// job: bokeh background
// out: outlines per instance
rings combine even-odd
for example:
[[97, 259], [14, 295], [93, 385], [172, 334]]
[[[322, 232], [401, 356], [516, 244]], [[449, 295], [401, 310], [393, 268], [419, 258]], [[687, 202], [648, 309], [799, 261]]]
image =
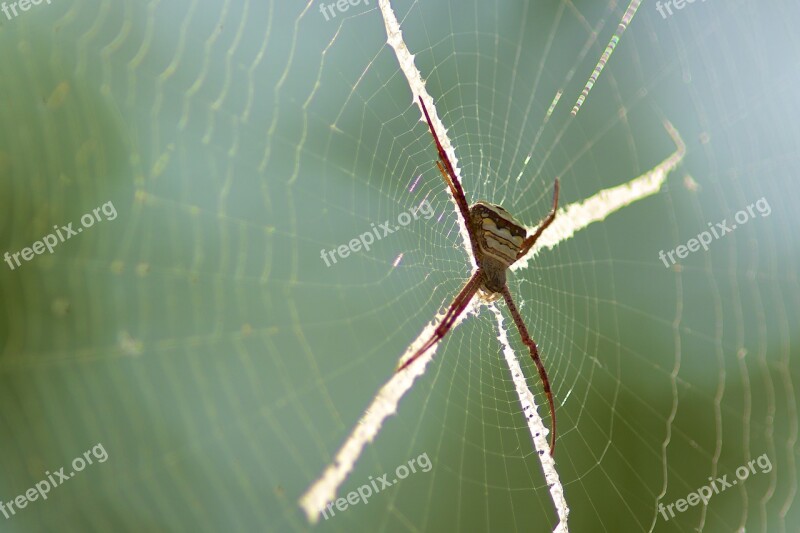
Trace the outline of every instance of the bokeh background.
[[[14, 270], [0, 264], [0, 500], [8, 502], [100, 442], [109, 455], [8, 519], [0, 515], [0, 531], [309, 531], [296, 500], [326, 467], [410, 342], [470, 275], [452, 204], [436, 167], [434, 146], [390, 48], [376, 1], [362, 1], [328, 21], [313, 1], [77, 0], [36, 5], [14, 17], [0, 16], [0, 253], [15, 252], [110, 200], [119, 213]], [[553, 180], [560, 177], [564, 206], [642, 175], [676, 150], [662, 122], [672, 122], [687, 144], [687, 155], [659, 193], [583, 230], [512, 277], [511, 289], [542, 352], [558, 403], [560, 437], [556, 457], [574, 531], [798, 531], [797, 402], [800, 310], [798, 180], [800, 38], [794, 28], [800, 8], [793, 0], [695, 2], [665, 18], [645, 0], [577, 118], [568, 113], [628, 5], [612, 1], [502, 1], [393, 1], [404, 35], [455, 148], [468, 197], [498, 203], [531, 226], [548, 210]], [[321, 531], [551, 531], [557, 518], [499, 345], [493, 315], [485, 308], [452, 333], [341, 489], [344, 494], [425, 452], [433, 466], [312, 528]], [[671, 269], [657, 257], [762, 198], [772, 207], [769, 217], [757, 217]], [[656, 510], [765, 453], [773, 466], [667, 522]], [[426, 200], [436, 212], [328, 268], [319, 255]], [[540, 405], [545, 397], [514, 330], [509, 333]], [[547, 111], [557, 92], [564, 94], [547, 121]]]

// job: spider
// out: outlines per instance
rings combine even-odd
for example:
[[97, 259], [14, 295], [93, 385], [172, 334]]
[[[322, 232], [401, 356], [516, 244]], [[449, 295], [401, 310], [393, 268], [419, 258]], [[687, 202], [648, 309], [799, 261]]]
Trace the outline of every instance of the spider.
[[477, 268], [450, 305], [441, 321], [430, 338], [408, 359], [398, 367], [397, 372], [402, 371], [445, 336], [479, 290], [489, 300], [502, 296], [508, 307], [524, 344], [529, 348], [530, 354], [537, 368], [549, 406], [552, 429], [549, 453], [553, 454], [556, 436], [556, 423], [554, 401], [546, 371], [539, 355], [537, 345], [530, 336], [524, 322], [517, 309], [506, 283], [507, 269], [518, 260], [525, 256], [543, 232], [555, 220], [559, 193], [559, 180], [555, 179], [553, 202], [551, 210], [532, 235], [528, 235], [525, 228], [500, 206], [481, 201], [470, 206], [448, 158], [438, 138], [421, 95], [419, 101], [438, 151], [439, 159], [436, 164], [456, 201], [461, 216], [466, 226]]

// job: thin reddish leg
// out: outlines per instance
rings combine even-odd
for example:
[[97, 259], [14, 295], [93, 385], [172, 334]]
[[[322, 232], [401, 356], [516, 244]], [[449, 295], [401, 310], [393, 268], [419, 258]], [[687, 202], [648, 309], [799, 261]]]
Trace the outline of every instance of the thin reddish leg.
[[437, 160], [436, 163], [437, 167], [442, 175], [446, 183], [450, 189], [451, 193], [454, 197], [457, 195], [457, 190], [451, 179], [445, 170], [441, 162]]
[[446, 169], [450, 176], [456, 190], [455, 197], [463, 216], [468, 220], [469, 214], [469, 205], [466, 199], [463, 189], [458, 181], [451, 163], [444, 150], [439, 140], [421, 95], [418, 98], [427, 122], [431, 133], [435, 141], [440, 158], [444, 164]]
[[507, 286], [504, 286], [502, 293], [508, 307], [524, 344], [529, 348], [531, 356], [537, 368], [549, 406], [551, 419], [551, 430], [550, 453], [552, 457], [554, 450], [556, 435], [556, 424], [555, 409], [553, 397], [546, 371], [539, 355], [537, 346], [528, 333], [527, 329], [514, 303], [510, 292]]
[[483, 282], [483, 273], [479, 268], [464, 286], [459, 293], [454, 299], [445, 315], [436, 328], [430, 339], [408, 359], [404, 363], [398, 367], [397, 372], [401, 371], [407, 367], [414, 361], [443, 338], [450, 330], [458, 317], [465, 309]]
[[542, 220], [535, 233], [524, 240], [517, 255], [517, 259], [524, 257], [535, 243], [547, 227], [552, 223], [555, 218], [558, 205], [559, 191], [559, 181], [556, 177], [554, 184], [554, 189], [553, 204], [551, 210], [546, 217]]
[[[442, 172], [443, 176], [455, 199], [464, 223], [469, 230], [470, 227], [469, 204], [466, 199], [463, 189], [455, 174], [454, 170], [439, 140], [425, 105], [421, 96], [419, 96], [419, 101], [437, 148], [439, 158], [442, 162], [447, 173]], [[478, 254], [477, 244], [473, 241], [472, 233], [468, 231], [470, 242], [474, 256], [477, 258]], [[439, 165], [440, 172], [442, 170], [441, 165]]]

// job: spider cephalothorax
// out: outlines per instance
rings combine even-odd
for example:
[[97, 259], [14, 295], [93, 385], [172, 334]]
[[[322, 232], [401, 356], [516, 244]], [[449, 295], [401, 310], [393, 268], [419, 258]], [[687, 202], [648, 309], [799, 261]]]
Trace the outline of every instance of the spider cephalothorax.
[[437, 166], [449, 188], [458, 206], [460, 215], [466, 227], [477, 268], [451, 304], [431, 337], [410, 357], [399, 366], [398, 371], [403, 370], [444, 337], [475, 295], [479, 293], [484, 301], [493, 301], [501, 294], [507, 305], [524, 344], [528, 347], [539, 374], [550, 409], [552, 432], [551, 430], [550, 452], [554, 451], [556, 431], [555, 407], [549, 381], [535, 342], [531, 338], [514, 302], [506, 282], [506, 274], [509, 267], [527, 254], [542, 233], [555, 219], [558, 202], [559, 184], [555, 179], [553, 207], [532, 235], [504, 209], [499, 206], [480, 201], [470, 206], [453, 168], [437, 136], [421, 95], [419, 101], [437, 148], [439, 159]]
[[470, 233], [474, 236], [480, 253], [476, 258], [477, 265], [484, 273], [484, 282], [481, 288], [493, 293], [500, 293], [506, 284], [506, 270], [517, 260], [517, 256], [527, 235], [527, 231], [502, 207], [480, 201], [470, 206]]

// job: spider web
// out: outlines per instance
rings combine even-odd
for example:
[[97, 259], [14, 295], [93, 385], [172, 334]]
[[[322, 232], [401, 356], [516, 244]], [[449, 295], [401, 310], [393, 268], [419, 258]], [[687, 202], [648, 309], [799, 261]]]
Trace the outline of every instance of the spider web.
[[[44, 4], [2, 24], [0, 78], [3, 124], [0, 169], [2, 251], [16, 251], [111, 199], [120, 215], [14, 271], [0, 273], [0, 433], [0, 500], [7, 502], [99, 441], [110, 456], [3, 523], [3, 530], [110, 529], [306, 530], [309, 525], [298, 500], [328, 466], [413, 341], [454, 296], [472, 271], [454, 207], [435, 165], [436, 152], [375, 2], [359, 3], [327, 22], [315, 2], [118, 2], [79, 0], [68, 5]], [[536, 254], [509, 275], [509, 286], [547, 367], [557, 404], [559, 431], [555, 463], [574, 531], [792, 531], [797, 528], [796, 397], [800, 287], [797, 272], [797, 77], [797, 6], [789, 2], [695, 2], [664, 20], [649, 1], [640, 7], [575, 118], [570, 112], [628, 8], [617, 2], [392, 2], [403, 37], [452, 145], [468, 200], [496, 202], [532, 228], [549, 209], [554, 178], [561, 179], [562, 206], [575, 205], [650, 172], [677, 151], [669, 122], [686, 142], [686, 156], [655, 194], [627, 206]], [[425, 453], [432, 465], [315, 526], [334, 531], [552, 531], [559, 520], [498, 331], [511, 317], [501, 305], [475, 308], [446, 339], [338, 488], [337, 498]], [[658, 250], [670, 250], [764, 196], [773, 209], [668, 269], [659, 261]], [[764, 454], [775, 466], [666, 521], [657, 510]], [[328, 267], [320, 255], [426, 202], [435, 215], [419, 219]], [[538, 406], [546, 405], [536, 372], [514, 328], [502, 330]]]

